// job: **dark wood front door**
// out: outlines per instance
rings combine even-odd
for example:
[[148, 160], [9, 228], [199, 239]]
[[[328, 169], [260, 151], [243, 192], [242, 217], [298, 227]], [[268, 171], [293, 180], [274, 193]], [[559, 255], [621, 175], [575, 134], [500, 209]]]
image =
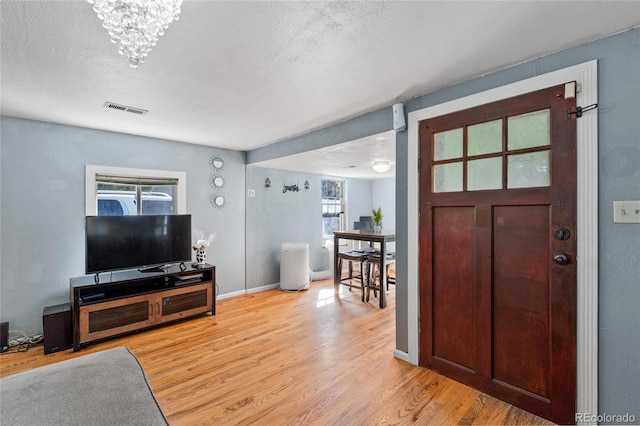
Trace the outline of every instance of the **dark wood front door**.
[[575, 110], [575, 101], [567, 84], [427, 120], [420, 122], [420, 364], [557, 423], [574, 423], [576, 378], [575, 365], [576, 313], [576, 116], [566, 114], [567, 109]]

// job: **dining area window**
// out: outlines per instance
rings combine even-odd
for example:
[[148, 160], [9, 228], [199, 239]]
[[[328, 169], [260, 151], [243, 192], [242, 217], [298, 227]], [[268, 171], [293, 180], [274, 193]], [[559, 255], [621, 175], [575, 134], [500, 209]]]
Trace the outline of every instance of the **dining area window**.
[[332, 239], [335, 231], [345, 231], [345, 205], [344, 192], [345, 182], [337, 180], [322, 180], [321, 185], [322, 231], [323, 239]]

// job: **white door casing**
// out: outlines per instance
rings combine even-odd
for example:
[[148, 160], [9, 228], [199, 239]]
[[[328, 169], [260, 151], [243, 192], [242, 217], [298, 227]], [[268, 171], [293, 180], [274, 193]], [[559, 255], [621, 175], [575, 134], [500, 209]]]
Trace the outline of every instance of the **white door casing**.
[[[577, 369], [576, 407], [577, 413], [598, 413], [598, 231], [598, 132], [597, 110], [586, 113], [577, 120], [577, 233], [577, 311], [576, 361]], [[396, 350], [395, 356], [417, 366], [419, 359], [419, 278], [418, 274], [419, 240], [418, 211], [419, 189], [418, 156], [419, 150], [419, 121], [527, 93], [576, 80], [578, 90], [576, 104], [583, 107], [597, 103], [597, 60], [566, 68], [412, 112], [408, 113], [408, 180], [407, 184], [408, 212], [408, 274], [407, 278], [408, 352]]]

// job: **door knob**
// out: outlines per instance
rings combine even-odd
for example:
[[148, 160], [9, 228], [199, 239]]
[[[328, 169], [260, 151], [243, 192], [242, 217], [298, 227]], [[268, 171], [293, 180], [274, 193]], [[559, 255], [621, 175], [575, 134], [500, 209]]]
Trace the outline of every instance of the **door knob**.
[[556, 264], [563, 265], [569, 263], [569, 258], [566, 254], [562, 253], [557, 253], [553, 255], [553, 259]]

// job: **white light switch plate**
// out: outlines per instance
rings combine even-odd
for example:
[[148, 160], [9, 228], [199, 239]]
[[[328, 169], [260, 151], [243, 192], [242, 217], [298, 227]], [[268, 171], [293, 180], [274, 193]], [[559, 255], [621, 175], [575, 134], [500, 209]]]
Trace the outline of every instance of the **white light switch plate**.
[[247, 196], [250, 197], [255, 197], [255, 189], [248, 189], [247, 192]]
[[640, 201], [614, 201], [614, 223], [640, 223]]

